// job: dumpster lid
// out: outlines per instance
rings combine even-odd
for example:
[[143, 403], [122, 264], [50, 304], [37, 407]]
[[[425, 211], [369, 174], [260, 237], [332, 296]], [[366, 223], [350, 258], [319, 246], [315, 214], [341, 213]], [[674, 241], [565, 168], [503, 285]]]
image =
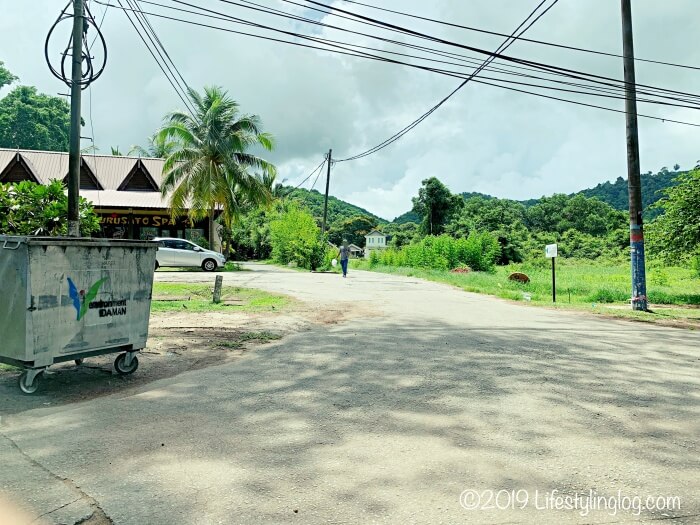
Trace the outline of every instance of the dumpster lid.
[[36, 245], [69, 246], [96, 247], [104, 247], [106, 248], [115, 247], [136, 248], [134, 247], [153, 248], [157, 247], [158, 243], [154, 241], [97, 238], [83, 237], [60, 237], [38, 236], [12, 236], [0, 235], [0, 246], [4, 248], [9, 246], [14, 247], [18, 244]]

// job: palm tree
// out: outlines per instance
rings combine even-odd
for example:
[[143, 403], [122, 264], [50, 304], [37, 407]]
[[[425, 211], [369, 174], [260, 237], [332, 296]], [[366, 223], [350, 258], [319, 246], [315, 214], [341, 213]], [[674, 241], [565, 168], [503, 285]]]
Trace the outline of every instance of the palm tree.
[[260, 118], [254, 115], [241, 115], [239, 105], [229, 97], [226, 91], [219, 87], [206, 87], [202, 95], [191, 89], [187, 90], [196, 112], [195, 116], [178, 110], [166, 116], [166, 124], [158, 133], [159, 140], [173, 140], [177, 143], [174, 150], [166, 159], [163, 170], [164, 179], [161, 188], [164, 195], [170, 195], [171, 213], [176, 216], [188, 213], [190, 220], [209, 219], [209, 245], [213, 248], [214, 234], [214, 216], [217, 209], [221, 209], [223, 221], [229, 229], [246, 203], [264, 204], [270, 202], [271, 196], [262, 179], [276, 173], [276, 169], [271, 163], [246, 151], [253, 146], [258, 145], [269, 151], [273, 149], [273, 140], [270, 134], [262, 132]]
[[147, 139], [148, 144], [145, 148], [139, 145], [132, 146], [128, 154], [130, 156], [137, 155], [141, 157], [158, 158], [166, 158], [171, 155], [177, 146], [176, 141], [167, 138], [158, 133], [155, 133]]

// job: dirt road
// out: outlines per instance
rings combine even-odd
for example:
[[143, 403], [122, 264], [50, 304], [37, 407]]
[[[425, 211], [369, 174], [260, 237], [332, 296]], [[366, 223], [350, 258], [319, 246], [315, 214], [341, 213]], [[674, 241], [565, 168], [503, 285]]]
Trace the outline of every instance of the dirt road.
[[[521, 306], [423, 281], [355, 271], [345, 280], [336, 275], [303, 273], [259, 265], [246, 265], [247, 271], [225, 274], [225, 282], [289, 294], [326, 315], [325, 322], [259, 349], [227, 364], [190, 371], [141, 386], [135, 391], [57, 407], [49, 406], [4, 417], [0, 429], [0, 487], [36, 515], [62, 507], [40, 519], [50, 523], [73, 523], [90, 515], [94, 521], [125, 524], [302, 523], [628, 523], [671, 518], [673, 523], [700, 523], [700, 394], [700, 333]], [[156, 273], [157, 280], [192, 281], [213, 279], [208, 273]]]

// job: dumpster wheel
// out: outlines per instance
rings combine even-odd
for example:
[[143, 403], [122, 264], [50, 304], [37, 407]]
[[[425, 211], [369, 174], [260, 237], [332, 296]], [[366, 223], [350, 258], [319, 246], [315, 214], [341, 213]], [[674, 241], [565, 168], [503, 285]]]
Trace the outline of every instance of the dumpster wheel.
[[115, 369], [119, 375], [129, 375], [133, 373], [137, 370], [139, 365], [138, 358], [134, 355], [131, 356], [130, 364], [128, 366], [126, 363], [128, 354], [120, 354], [115, 360], [114, 365]]
[[25, 370], [19, 377], [18, 382], [20, 390], [25, 394], [29, 395], [33, 394], [38, 390], [40, 383], [40, 379], [43, 374], [43, 370], [38, 371], [34, 370]]

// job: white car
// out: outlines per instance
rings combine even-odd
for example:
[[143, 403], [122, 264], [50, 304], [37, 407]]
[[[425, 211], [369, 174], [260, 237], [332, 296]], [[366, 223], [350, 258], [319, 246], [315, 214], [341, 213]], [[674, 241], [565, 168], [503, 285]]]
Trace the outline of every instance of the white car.
[[206, 271], [213, 271], [225, 265], [226, 259], [223, 254], [202, 248], [194, 243], [184, 239], [174, 238], [155, 238], [152, 240], [159, 243], [156, 258], [155, 269], [162, 267], [200, 267]]

